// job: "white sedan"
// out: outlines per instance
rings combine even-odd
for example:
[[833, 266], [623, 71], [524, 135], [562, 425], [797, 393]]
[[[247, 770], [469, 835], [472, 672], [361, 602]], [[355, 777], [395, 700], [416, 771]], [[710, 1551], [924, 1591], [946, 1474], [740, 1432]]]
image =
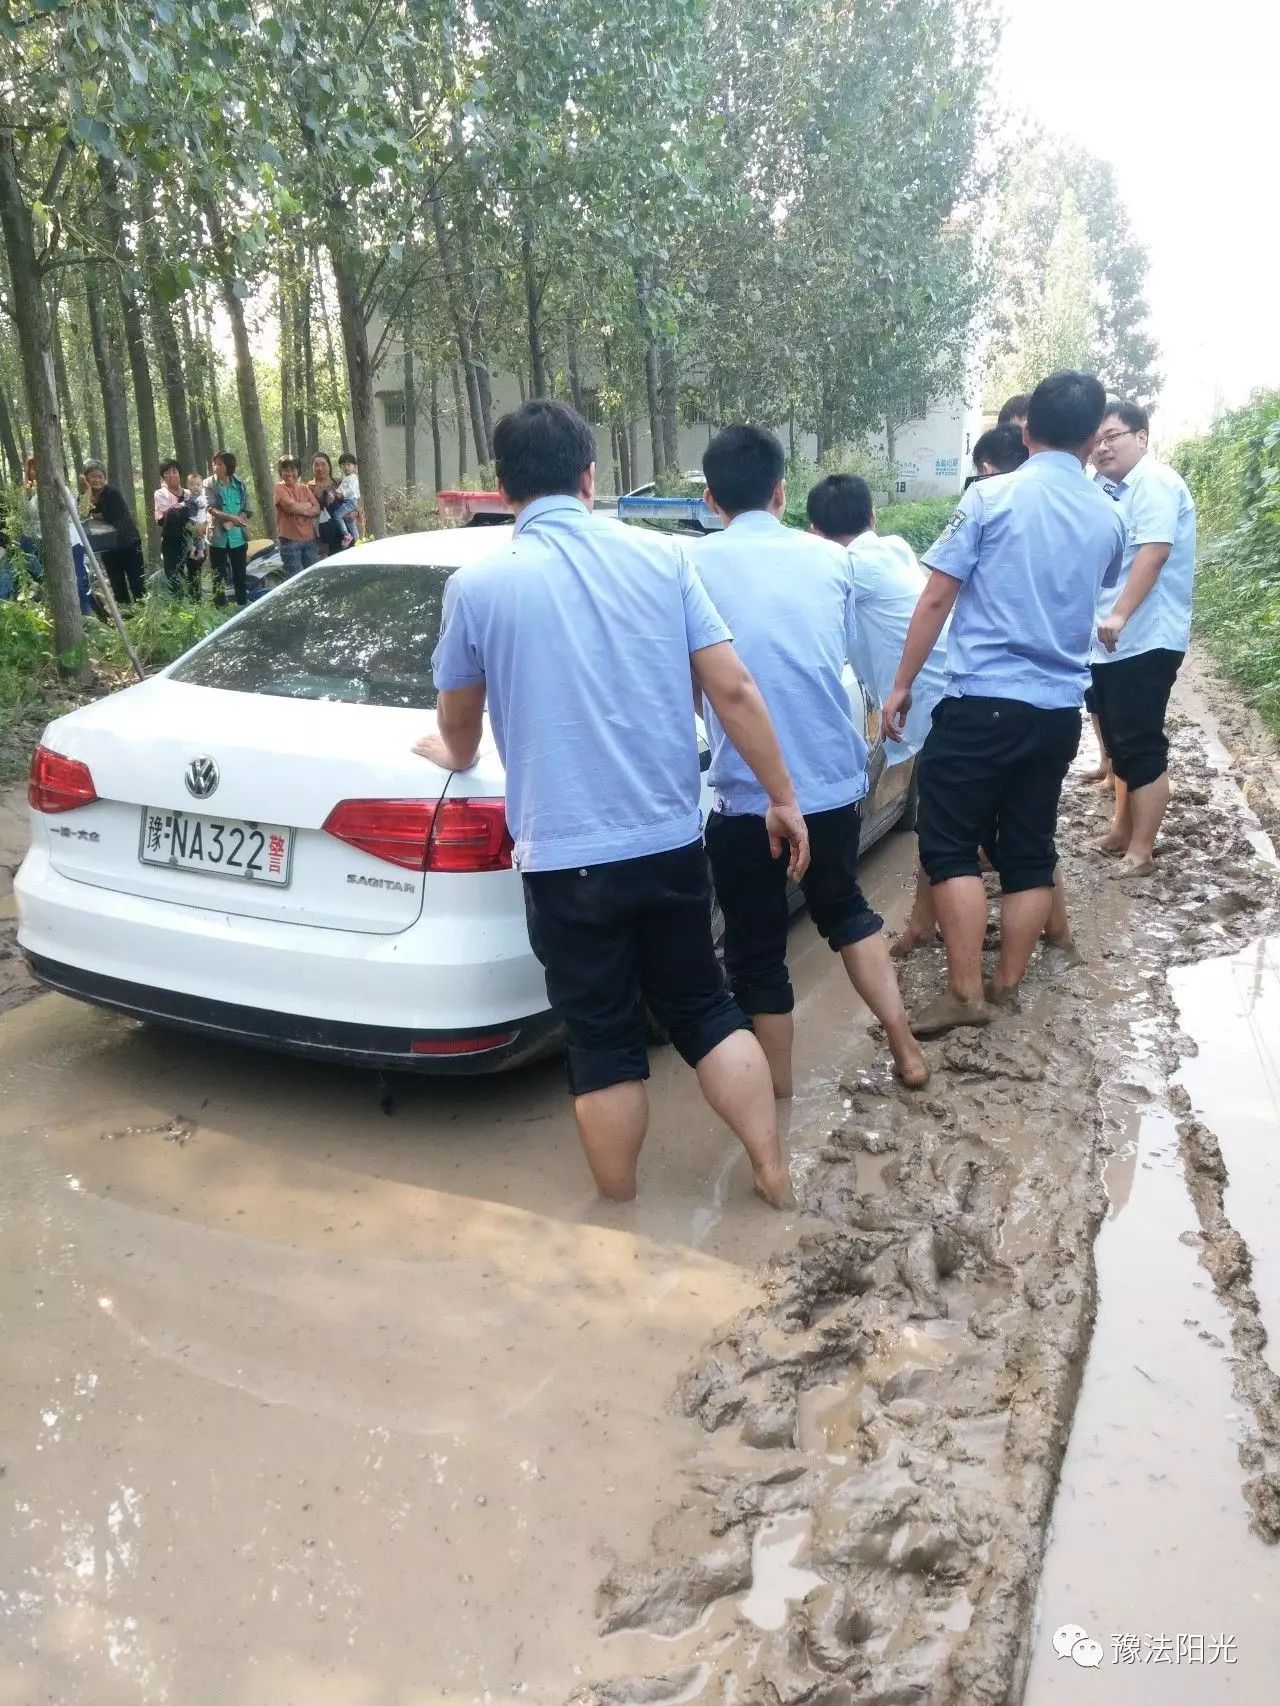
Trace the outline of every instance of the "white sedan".
[[[440, 1072], [486, 1071], [512, 1066], [554, 1048], [560, 1037], [527, 936], [522, 891], [504, 815], [504, 774], [490, 735], [473, 770], [450, 775], [410, 751], [436, 698], [429, 667], [448, 574], [502, 545], [511, 530], [485, 526], [403, 536], [358, 546], [305, 572], [237, 616], [159, 675], [52, 722], [33, 758], [30, 781], [32, 844], [15, 882], [21, 950], [46, 986], [140, 1019], [329, 1060]], [[886, 770], [877, 748], [864, 846], [911, 812], [911, 764]], [[850, 676], [852, 704], [874, 735], [875, 714]]]

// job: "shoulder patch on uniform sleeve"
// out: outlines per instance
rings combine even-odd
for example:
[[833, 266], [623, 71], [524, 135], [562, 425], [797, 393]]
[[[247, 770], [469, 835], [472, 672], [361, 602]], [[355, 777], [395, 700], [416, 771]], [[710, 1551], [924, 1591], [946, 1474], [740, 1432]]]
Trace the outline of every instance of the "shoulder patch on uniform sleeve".
[[950, 539], [964, 523], [967, 518], [964, 509], [957, 508], [953, 513], [950, 519], [943, 529], [939, 537], [939, 542]]

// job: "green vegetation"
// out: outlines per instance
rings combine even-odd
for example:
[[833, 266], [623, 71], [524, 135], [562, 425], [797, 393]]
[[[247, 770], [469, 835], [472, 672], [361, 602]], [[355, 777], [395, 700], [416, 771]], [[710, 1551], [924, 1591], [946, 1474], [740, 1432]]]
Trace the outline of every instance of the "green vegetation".
[[1257, 393], [1248, 405], [1220, 416], [1206, 436], [1179, 444], [1172, 458], [1196, 497], [1200, 523], [1200, 554], [1195, 603], [1196, 630], [1220, 665], [1272, 728], [1280, 733], [1280, 391]]
[[[86, 643], [93, 679], [85, 688], [73, 689], [58, 666], [51, 615], [30, 583], [13, 599], [0, 600], [0, 782], [9, 782], [24, 771], [31, 749], [45, 723], [85, 700], [128, 684], [134, 676], [116, 628], [93, 621], [86, 624]], [[158, 669], [171, 662], [233, 614], [236, 607], [178, 601], [162, 591], [151, 594], [129, 621], [129, 633], [146, 669]]]

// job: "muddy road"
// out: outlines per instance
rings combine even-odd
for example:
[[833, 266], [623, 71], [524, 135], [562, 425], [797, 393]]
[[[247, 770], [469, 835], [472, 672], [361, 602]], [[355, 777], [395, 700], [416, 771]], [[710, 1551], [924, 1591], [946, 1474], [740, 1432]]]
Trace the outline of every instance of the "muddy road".
[[[637, 1206], [604, 1207], [590, 1193], [555, 1064], [489, 1083], [407, 1083], [386, 1114], [368, 1078], [184, 1039], [29, 990], [0, 933], [0, 1438], [0, 1706], [431, 1706], [522, 1697], [534, 1702], [945, 1703], [1212, 1701], [1270, 1702], [1280, 1653], [1280, 1119], [1277, 877], [1196, 694], [1182, 694], [1175, 805], [1158, 876], [1122, 887], [1087, 850], [1101, 823], [1092, 794], [1075, 789], [1064, 829], [1073, 912], [1087, 965], [1036, 964], [1021, 1005], [987, 1034], [928, 1044], [936, 1078], [923, 1097], [896, 1092], [842, 974], [805, 920], [794, 927], [799, 1091], [790, 1118], [798, 1212], [777, 1217], [753, 1202], [747, 1169], [667, 1050], [654, 1054], [654, 1122]], [[893, 923], [905, 912], [912, 847], [894, 837], [867, 861], [867, 889]], [[1233, 1636], [1230, 1652], [1168, 1665], [1121, 1658], [1117, 1637]], [[1096, 1672], [1054, 1652], [1053, 1630], [1078, 1624], [1105, 1649]], [[928, 951], [907, 967], [911, 994], [933, 986], [941, 960]], [[0, 878], [22, 821], [0, 809]], [[1268, 778], [1254, 765], [1250, 799], [1264, 816]]]

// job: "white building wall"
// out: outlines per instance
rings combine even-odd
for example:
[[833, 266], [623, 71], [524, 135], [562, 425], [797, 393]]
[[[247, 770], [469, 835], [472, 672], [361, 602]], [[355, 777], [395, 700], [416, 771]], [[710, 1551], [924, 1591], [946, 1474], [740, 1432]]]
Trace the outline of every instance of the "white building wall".
[[[958, 493], [971, 467], [968, 454], [979, 429], [979, 412], [958, 395], [935, 402], [921, 418], [903, 424], [894, 436], [897, 476], [895, 496], [908, 499]], [[378, 376], [378, 419], [384, 478], [391, 485], [406, 484], [405, 433], [402, 416], [402, 355], [399, 345], [391, 344]], [[453, 420], [452, 387], [446, 384], [440, 388], [443, 487], [449, 490], [458, 483], [458, 424]], [[428, 488], [435, 482], [429, 403], [425, 397], [419, 402], [417, 428], [417, 485]], [[691, 472], [700, 468], [703, 452], [715, 429], [704, 424], [681, 424], [679, 435], [680, 467]], [[494, 418], [520, 405], [520, 391], [515, 377], [495, 372], [491, 376]], [[636, 486], [653, 479], [648, 417], [636, 421]], [[612, 460], [608, 425], [596, 422], [601, 490], [613, 489]], [[816, 455], [816, 439], [810, 434], [797, 435], [797, 451], [811, 459]], [[474, 483], [476, 467], [473, 444], [468, 443], [468, 481]], [[872, 435], [868, 447], [885, 454], [884, 434]], [[786, 426], [775, 430], [786, 443]], [[469, 419], [462, 424], [469, 437]]]

